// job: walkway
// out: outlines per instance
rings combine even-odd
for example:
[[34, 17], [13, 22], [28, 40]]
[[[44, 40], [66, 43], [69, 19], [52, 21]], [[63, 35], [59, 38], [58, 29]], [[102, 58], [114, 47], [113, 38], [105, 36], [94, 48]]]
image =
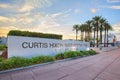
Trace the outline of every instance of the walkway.
[[118, 49], [108, 52], [103, 52], [100, 54], [92, 56], [79, 59], [72, 60], [63, 62], [60, 62], [43, 66], [31, 68], [32, 69], [28, 69], [16, 71], [2, 74], [0, 74], [0, 80], [120, 80], [120, 49]]

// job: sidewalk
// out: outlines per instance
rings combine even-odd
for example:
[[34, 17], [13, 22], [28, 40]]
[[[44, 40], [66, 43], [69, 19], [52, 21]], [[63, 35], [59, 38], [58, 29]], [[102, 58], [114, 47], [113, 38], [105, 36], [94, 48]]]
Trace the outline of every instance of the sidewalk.
[[102, 52], [102, 54], [100, 54], [83, 58], [73, 60], [62, 62], [60, 62], [43, 66], [31, 68], [32, 69], [28, 69], [16, 71], [2, 74], [0, 74], [0, 80], [120, 80], [120, 49], [118, 49], [108, 52]]

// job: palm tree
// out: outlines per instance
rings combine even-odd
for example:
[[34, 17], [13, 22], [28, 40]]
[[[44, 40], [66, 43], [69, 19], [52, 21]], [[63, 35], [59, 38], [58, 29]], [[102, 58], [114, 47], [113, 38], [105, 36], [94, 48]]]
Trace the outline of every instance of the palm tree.
[[97, 48], [98, 46], [98, 37], [99, 25], [99, 21], [101, 18], [101, 16], [95, 16], [94, 18], [93, 16], [93, 21], [94, 21], [97, 33]]
[[[106, 41], [107, 43], [107, 48], [108, 46], [108, 30], [112, 30], [112, 28], [110, 24], [109, 23], [105, 23], [104, 26], [105, 30], [104, 43], [104, 47], [106, 47]], [[107, 40], [106, 38], [107, 36]]]
[[104, 24], [107, 23], [106, 19], [102, 18], [101, 18], [99, 22], [100, 24], [100, 44], [102, 44], [102, 32], [104, 29]]
[[88, 41], [88, 28], [87, 24], [82, 24], [82, 25], [84, 32], [84, 40], [87, 41]]
[[92, 25], [94, 33], [94, 40], [93, 45], [94, 43], [93, 47], [95, 47], [95, 42], [96, 38], [95, 40], [96, 36], [95, 38], [96, 27], [96, 23], [95, 25], [94, 21], [92, 21]]
[[81, 33], [80, 37], [83, 42], [84, 32], [84, 28], [83, 24], [79, 26], [79, 31], [80, 29]]
[[76, 41], [77, 39], [79, 27], [78, 23], [77, 25], [76, 23], [73, 27], [73, 30], [77, 31], [76, 32]]
[[86, 20], [86, 23], [88, 27], [88, 40], [90, 41], [91, 40], [91, 36], [92, 28], [91, 26], [92, 20], [88, 20], [87, 22]]

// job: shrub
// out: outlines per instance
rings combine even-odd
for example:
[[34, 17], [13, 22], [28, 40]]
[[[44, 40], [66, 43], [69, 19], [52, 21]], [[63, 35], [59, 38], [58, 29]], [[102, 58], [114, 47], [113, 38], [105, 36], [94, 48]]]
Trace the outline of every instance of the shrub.
[[88, 51], [82, 51], [83, 55], [88, 56], [86, 55], [90, 55]]
[[72, 51], [61, 53], [58, 54], [53, 57], [51, 56], [38, 56], [31, 58], [16, 57], [14, 57], [7, 59], [0, 58], [0, 70], [4, 70], [14, 68], [26, 66], [34, 64], [45, 63], [46, 62], [50, 62], [54, 61], [54, 57], [56, 60], [67, 58], [71, 58], [79, 56], [89, 55], [93, 55], [97, 53], [93, 50], [88, 50], [90, 51]]
[[79, 51], [75, 51], [75, 54], [76, 52], [77, 56], [81, 56], [81, 57], [85, 55], [83, 53]]
[[97, 54], [97, 52], [93, 50], [89, 50], [93, 55]]
[[0, 62], [4, 61], [5, 59], [4, 58], [0, 58]]
[[35, 32], [24, 31], [16, 30], [12, 30], [10, 31], [9, 31], [8, 35], [17, 36], [21, 36], [34, 37], [45, 38], [58, 39], [62, 39], [62, 35], [54, 34], [41, 33]]
[[32, 62], [31, 59], [27, 58], [19, 57], [13, 57], [9, 59], [8, 58], [9, 63], [11, 63], [14, 68], [17, 67], [27, 66], [33, 63], [30, 62]]
[[54, 61], [54, 57], [50, 56], [44, 56], [44, 59], [42, 63], [49, 62], [50, 62]]
[[33, 64], [43, 63], [48, 62], [54, 61], [54, 58], [51, 56], [35, 56], [37, 57], [33, 57], [32, 60]]
[[62, 53], [58, 53], [60, 54], [55, 55], [55, 59], [58, 60], [64, 59], [64, 54]]
[[0, 44], [0, 50], [5, 50], [6, 49], [6, 45], [4, 45]]
[[67, 52], [64, 52], [64, 58], [68, 58], [77, 57], [77, 53], [76, 55], [75, 51], [71, 51]]

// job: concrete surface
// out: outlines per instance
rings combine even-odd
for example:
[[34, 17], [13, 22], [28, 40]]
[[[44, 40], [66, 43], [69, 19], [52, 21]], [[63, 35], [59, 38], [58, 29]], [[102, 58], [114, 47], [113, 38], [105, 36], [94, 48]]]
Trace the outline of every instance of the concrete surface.
[[116, 49], [108, 52], [102, 52], [99, 54], [92, 56], [81, 58], [73, 60], [62, 62], [60, 62], [43, 66], [31, 68], [30, 69], [26, 69], [17, 71], [11, 72], [0, 74], [0, 80], [120, 80], [120, 49]]

